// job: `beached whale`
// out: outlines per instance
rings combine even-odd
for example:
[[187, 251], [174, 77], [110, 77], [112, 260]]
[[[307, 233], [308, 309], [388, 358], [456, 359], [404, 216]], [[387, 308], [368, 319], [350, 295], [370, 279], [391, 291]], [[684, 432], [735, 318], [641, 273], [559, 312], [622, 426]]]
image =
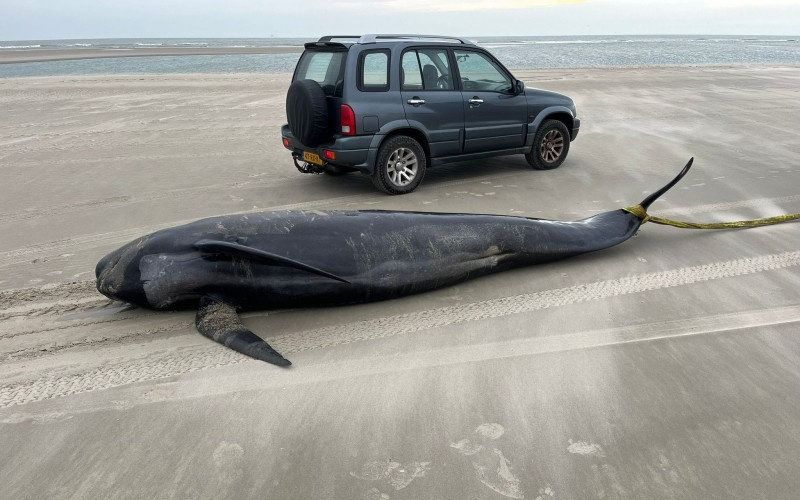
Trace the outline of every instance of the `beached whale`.
[[[545, 263], [611, 247], [633, 237], [644, 219], [621, 208], [572, 223], [502, 215], [385, 211], [288, 211], [253, 213], [210, 218], [146, 235], [105, 256], [96, 266], [97, 289], [110, 298], [153, 309], [197, 308], [196, 325], [200, 333], [243, 354], [281, 366], [292, 364], [239, 322], [238, 311], [276, 308], [349, 304], [390, 299], [447, 286], [486, 274], [534, 264]], [[676, 178], [640, 203], [645, 211], [652, 202], [677, 183], [690, 170], [691, 159]]]

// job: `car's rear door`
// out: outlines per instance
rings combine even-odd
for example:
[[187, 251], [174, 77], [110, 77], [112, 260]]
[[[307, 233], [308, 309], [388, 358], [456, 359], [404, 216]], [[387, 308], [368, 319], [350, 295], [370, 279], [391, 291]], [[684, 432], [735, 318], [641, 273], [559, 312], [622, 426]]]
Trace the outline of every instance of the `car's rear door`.
[[525, 95], [515, 93], [515, 79], [498, 63], [484, 51], [457, 48], [453, 51], [460, 81], [463, 106], [465, 117], [465, 141], [464, 152], [469, 153], [523, 147], [527, 120], [527, 103]]
[[462, 93], [455, 86], [454, 75], [447, 49], [443, 47], [421, 47], [410, 47], [402, 52], [400, 73], [401, 93], [407, 119], [411, 124], [423, 130], [429, 138], [431, 156], [438, 157], [461, 154], [461, 136], [464, 125], [464, 113]]

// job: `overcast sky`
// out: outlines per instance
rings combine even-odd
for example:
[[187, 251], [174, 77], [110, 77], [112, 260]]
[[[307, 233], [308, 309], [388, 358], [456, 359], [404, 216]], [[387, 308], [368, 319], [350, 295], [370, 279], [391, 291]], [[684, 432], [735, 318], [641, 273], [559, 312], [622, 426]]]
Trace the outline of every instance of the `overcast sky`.
[[373, 32], [396, 33], [436, 33], [470, 36], [507, 35], [649, 34], [732, 34], [797, 35], [800, 30], [800, 0], [418, 0], [27, 0], [0, 0], [0, 40], [67, 38], [146, 37], [294, 37]]

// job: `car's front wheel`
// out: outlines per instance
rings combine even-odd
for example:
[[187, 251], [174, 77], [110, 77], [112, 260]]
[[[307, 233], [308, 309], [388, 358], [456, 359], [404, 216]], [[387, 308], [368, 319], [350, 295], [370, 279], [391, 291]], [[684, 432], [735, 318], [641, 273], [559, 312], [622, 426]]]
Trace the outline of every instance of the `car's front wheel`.
[[569, 131], [564, 123], [558, 120], [546, 120], [539, 127], [534, 137], [533, 146], [531, 152], [525, 155], [529, 165], [536, 169], [544, 170], [557, 168], [563, 163], [566, 158], [569, 151], [570, 143], [570, 135]]
[[403, 194], [411, 192], [419, 185], [423, 178], [427, 167], [427, 159], [424, 149], [416, 140], [408, 136], [400, 135], [385, 141], [379, 149], [372, 177], [373, 184], [380, 190], [389, 194]]

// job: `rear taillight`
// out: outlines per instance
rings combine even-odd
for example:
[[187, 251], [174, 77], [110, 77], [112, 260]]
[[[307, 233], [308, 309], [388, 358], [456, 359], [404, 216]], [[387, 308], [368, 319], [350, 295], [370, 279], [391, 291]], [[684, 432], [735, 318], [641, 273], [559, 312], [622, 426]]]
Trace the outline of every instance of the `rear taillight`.
[[355, 115], [353, 109], [348, 105], [342, 104], [340, 108], [340, 112], [341, 134], [349, 136], [356, 135], [356, 130]]
[[335, 161], [336, 157], [336, 155], [334, 151], [325, 149], [324, 151], [323, 149], [323, 154], [324, 158], [331, 161]]
[[283, 142], [284, 147], [288, 149], [292, 149], [291, 144], [289, 139], [284, 137], [282, 140]]

